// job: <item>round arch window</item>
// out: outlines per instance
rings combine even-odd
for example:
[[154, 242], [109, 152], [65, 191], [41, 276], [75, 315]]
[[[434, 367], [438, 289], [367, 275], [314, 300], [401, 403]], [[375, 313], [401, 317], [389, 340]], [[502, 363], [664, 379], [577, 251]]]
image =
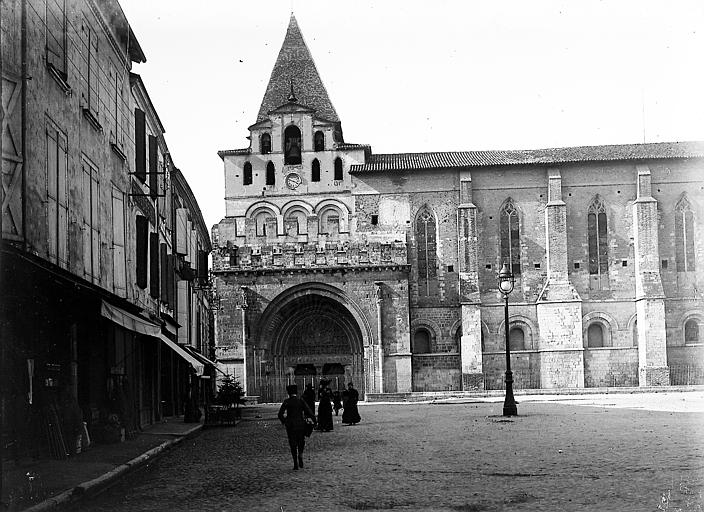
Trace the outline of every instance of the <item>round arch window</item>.
[[587, 344], [588, 348], [599, 348], [604, 346], [604, 333], [603, 326], [599, 323], [593, 323], [588, 327], [587, 334]]
[[519, 327], [512, 327], [509, 332], [509, 344], [510, 350], [525, 350], [525, 335], [523, 329]]
[[700, 322], [696, 319], [689, 319], [685, 324], [684, 329], [684, 333], [685, 343], [689, 344], [694, 343], [699, 343], [701, 339], [700, 334]]
[[424, 329], [418, 329], [415, 333], [413, 339], [413, 343], [412, 352], [416, 354], [430, 353], [430, 335], [428, 331]]

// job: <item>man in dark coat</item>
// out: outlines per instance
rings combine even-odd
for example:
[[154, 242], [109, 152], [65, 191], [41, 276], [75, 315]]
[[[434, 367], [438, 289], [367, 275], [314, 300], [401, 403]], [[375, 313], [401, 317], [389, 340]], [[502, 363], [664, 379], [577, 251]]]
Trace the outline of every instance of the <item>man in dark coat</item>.
[[294, 471], [303, 467], [303, 453], [305, 446], [306, 423], [305, 416], [309, 417], [315, 421], [315, 415], [305, 402], [297, 397], [297, 386], [293, 384], [286, 387], [289, 397], [283, 402], [278, 413], [278, 417], [282, 424], [285, 425], [289, 444], [294, 463]]
[[312, 387], [311, 383], [305, 384], [305, 389], [301, 397], [306, 403], [312, 411], [315, 411], [315, 400], [316, 402], [315, 392]]
[[361, 417], [360, 417], [357, 404], [359, 399], [359, 393], [353, 386], [352, 381], [348, 385], [347, 396], [344, 405], [344, 409], [342, 417], [342, 424], [351, 424], [353, 425], [361, 421]]
[[329, 386], [329, 381], [325, 379], [321, 381], [321, 388], [319, 392], [318, 419], [318, 426], [320, 431], [325, 432], [333, 430], [332, 407], [332, 393], [328, 386]]

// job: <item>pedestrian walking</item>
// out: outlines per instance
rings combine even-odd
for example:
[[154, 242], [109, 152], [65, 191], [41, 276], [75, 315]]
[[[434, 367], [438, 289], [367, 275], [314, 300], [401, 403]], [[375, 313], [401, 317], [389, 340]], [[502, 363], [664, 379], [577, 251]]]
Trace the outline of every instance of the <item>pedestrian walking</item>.
[[342, 424], [351, 424], [353, 425], [361, 421], [361, 417], [360, 417], [357, 404], [359, 399], [359, 393], [354, 387], [352, 382], [348, 383], [347, 396], [342, 417]]
[[338, 416], [338, 411], [342, 408], [341, 397], [340, 393], [338, 390], [334, 391], [332, 396], [333, 404], [333, 408], [335, 412], [335, 415]]
[[305, 446], [305, 441], [307, 425], [306, 416], [315, 422], [315, 417], [314, 413], [303, 400], [299, 399], [297, 395], [298, 391], [296, 384], [291, 384], [286, 387], [288, 398], [283, 401], [278, 413], [278, 417], [282, 424], [285, 425], [290, 449], [294, 464], [293, 470], [297, 470], [304, 467], [303, 458], [303, 453]]
[[315, 411], [316, 394], [312, 387], [312, 383], [307, 383], [301, 397], [306, 403], [309, 407], [311, 411]]
[[321, 380], [321, 385], [319, 393], [318, 418], [318, 427], [321, 432], [333, 431], [332, 408], [332, 393], [328, 386], [329, 386], [329, 381], [325, 379]]

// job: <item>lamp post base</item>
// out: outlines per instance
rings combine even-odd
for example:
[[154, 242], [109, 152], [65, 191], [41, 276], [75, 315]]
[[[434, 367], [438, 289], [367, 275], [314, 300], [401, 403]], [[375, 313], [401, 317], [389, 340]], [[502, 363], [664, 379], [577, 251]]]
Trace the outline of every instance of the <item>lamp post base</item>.
[[514, 398], [513, 391], [513, 384], [512, 371], [507, 369], [506, 374], [506, 392], [504, 404], [503, 409], [503, 416], [518, 416], [517, 405]]

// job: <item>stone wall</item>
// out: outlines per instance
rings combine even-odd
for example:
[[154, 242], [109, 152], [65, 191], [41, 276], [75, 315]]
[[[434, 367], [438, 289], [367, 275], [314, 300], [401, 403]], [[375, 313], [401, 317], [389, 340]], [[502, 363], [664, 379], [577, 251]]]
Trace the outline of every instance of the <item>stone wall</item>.
[[460, 364], [460, 358], [459, 354], [421, 354], [412, 356], [413, 384], [413, 391], [424, 391], [462, 390]]
[[606, 347], [600, 348], [584, 349], [584, 373], [585, 387], [638, 386], [638, 348], [617, 348]]

